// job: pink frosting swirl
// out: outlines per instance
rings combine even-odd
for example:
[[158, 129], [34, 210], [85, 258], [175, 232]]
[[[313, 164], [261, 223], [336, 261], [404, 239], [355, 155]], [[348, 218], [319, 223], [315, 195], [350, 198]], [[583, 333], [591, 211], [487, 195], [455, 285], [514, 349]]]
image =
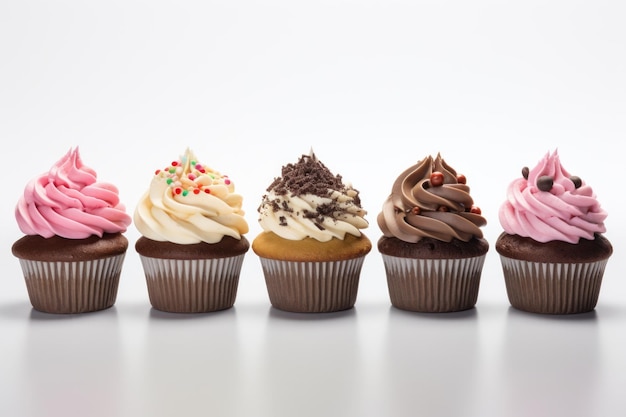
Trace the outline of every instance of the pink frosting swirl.
[[46, 238], [56, 236], [72, 239], [82, 239], [94, 235], [101, 236], [105, 233], [116, 233], [126, 231], [131, 222], [130, 216], [126, 214], [124, 206], [120, 203], [118, 190], [114, 185], [97, 181], [97, 175], [94, 170], [84, 165], [80, 157], [78, 148], [70, 150], [47, 172], [29, 182], [17, 204], [15, 211], [17, 223], [21, 231], [28, 235], [39, 235]]
[[601, 208], [591, 187], [585, 184], [580, 178], [572, 176], [562, 167], [557, 151], [551, 154], [548, 152], [535, 168], [529, 171], [523, 169], [523, 177], [514, 180], [507, 189], [507, 199], [499, 209], [499, 219], [505, 233], [528, 237], [543, 243], [555, 240], [577, 244], [580, 238], [593, 240], [596, 233], [605, 233], [604, 221], [608, 214]]

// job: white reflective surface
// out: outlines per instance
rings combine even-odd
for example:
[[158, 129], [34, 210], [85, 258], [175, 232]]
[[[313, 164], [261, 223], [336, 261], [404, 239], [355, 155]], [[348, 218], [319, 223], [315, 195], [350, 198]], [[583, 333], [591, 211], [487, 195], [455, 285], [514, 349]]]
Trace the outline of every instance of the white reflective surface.
[[[626, 45], [625, 4], [615, 1], [580, 2], [552, 1], [501, 2], [487, 1], [281, 1], [45, 1], [0, 1], [0, 138], [3, 142], [3, 203], [0, 207], [0, 415], [21, 417], [60, 416], [419, 416], [626, 416], [626, 308], [623, 140], [626, 135]], [[72, 146], [79, 146], [84, 162], [96, 170], [100, 179], [118, 185], [121, 198], [131, 213], [154, 173], [190, 147], [201, 160], [231, 177], [243, 198], [251, 239], [260, 231], [255, 214], [265, 189], [284, 165], [313, 150], [329, 168], [359, 189], [370, 226], [365, 233], [375, 242], [381, 234], [375, 219], [397, 175], [412, 163], [436, 152], [468, 180], [473, 198], [489, 222], [483, 232], [490, 243], [476, 308], [462, 313], [431, 315], [403, 312], [390, 307], [381, 259], [375, 248], [365, 260], [356, 308], [330, 315], [293, 315], [270, 308], [258, 258], [251, 252], [246, 255], [235, 308], [212, 315], [173, 315], [152, 310], [149, 304], [141, 265], [132, 245], [139, 236], [132, 225], [126, 234], [130, 243], [114, 308], [81, 316], [53, 316], [32, 311], [12, 245], [21, 235], [13, 216], [14, 205], [29, 178], [45, 171]], [[564, 167], [591, 185], [609, 214], [606, 234], [616, 250], [606, 270], [598, 307], [591, 314], [547, 318], [510, 309], [494, 244], [500, 230], [497, 213], [508, 184], [526, 166], [533, 167], [545, 153], [558, 148]]]

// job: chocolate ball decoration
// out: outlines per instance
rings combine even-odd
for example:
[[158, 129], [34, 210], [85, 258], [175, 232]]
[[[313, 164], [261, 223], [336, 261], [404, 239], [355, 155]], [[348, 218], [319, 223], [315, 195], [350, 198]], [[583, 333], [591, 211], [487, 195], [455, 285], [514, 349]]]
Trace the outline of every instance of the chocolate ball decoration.
[[523, 167], [521, 173], [522, 171], [522, 174], [523, 178], [527, 180], [529, 175], [529, 168], [527, 167]]
[[580, 188], [582, 185], [582, 181], [580, 177], [576, 176], [571, 176], [570, 179], [574, 184], [576, 189]]
[[540, 176], [537, 180], [537, 188], [542, 191], [549, 191], [551, 190], [554, 183], [553, 177], [545, 175], [544, 176]]
[[444, 174], [438, 171], [435, 171], [431, 173], [430, 178], [430, 182], [432, 186], [437, 187], [442, 186], [444, 182]]

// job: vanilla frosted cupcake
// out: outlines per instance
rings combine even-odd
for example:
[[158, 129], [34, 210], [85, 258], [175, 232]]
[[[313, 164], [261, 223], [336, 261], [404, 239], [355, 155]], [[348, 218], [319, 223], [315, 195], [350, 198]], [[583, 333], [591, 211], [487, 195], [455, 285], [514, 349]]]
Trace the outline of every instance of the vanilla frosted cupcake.
[[134, 215], [134, 224], [141, 235], [134, 247], [140, 255], [145, 274], [150, 302], [155, 309], [169, 312], [188, 313], [208, 312], [230, 308], [235, 302], [240, 272], [244, 257], [250, 246], [244, 235], [249, 231], [242, 208], [242, 196], [236, 193], [233, 181], [226, 176], [200, 162], [188, 148], [184, 155], [164, 168], [156, 171], [148, 190], [138, 203]]
[[123, 235], [132, 220], [119, 200], [118, 189], [112, 184], [98, 181], [96, 172], [82, 162], [78, 147], [70, 150], [46, 172], [28, 183], [16, 206], [15, 213], [18, 226], [25, 235], [13, 244], [12, 253], [20, 260], [31, 304], [37, 310], [50, 313], [83, 313], [109, 308], [115, 303], [123, 262], [128, 245], [127, 239]]
[[522, 169], [522, 176], [512, 181], [507, 190], [507, 198], [500, 208], [499, 219], [504, 231], [496, 242], [496, 249], [501, 259], [508, 298], [513, 307], [530, 312], [552, 314], [564, 314], [588, 312], [594, 309], [597, 303], [604, 271], [612, 250], [610, 242], [603, 236], [607, 214], [598, 202], [592, 189], [579, 177], [570, 175], [562, 166], [557, 152], [546, 154], [531, 171], [526, 167]]
[[459, 174], [442, 159], [439, 153], [435, 159], [430, 155], [402, 172], [394, 182], [391, 192], [376, 220], [383, 234], [377, 244], [384, 261], [391, 304], [400, 309], [422, 312], [451, 312], [472, 308], [477, 300], [482, 269], [489, 245], [483, 237], [480, 227], [485, 225], [486, 221], [470, 195], [465, 176]]
[[268, 188], [259, 208], [259, 222], [264, 231], [253, 240], [252, 249], [260, 258], [271, 304], [276, 308], [294, 312], [332, 312], [348, 309], [354, 306], [357, 296], [360, 273], [365, 256], [371, 249], [371, 241], [360, 231], [368, 226], [357, 190], [343, 182], [341, 176], [335, 176], [312, 152], [308, 155], [302, 155], [297, 163], [283, 166], [281, 176], [275, 179]]

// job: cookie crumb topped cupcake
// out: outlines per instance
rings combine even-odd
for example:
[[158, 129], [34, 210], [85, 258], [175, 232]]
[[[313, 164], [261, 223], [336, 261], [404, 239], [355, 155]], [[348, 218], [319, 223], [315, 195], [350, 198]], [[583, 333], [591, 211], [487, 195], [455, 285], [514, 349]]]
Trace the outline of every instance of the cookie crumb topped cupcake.
[[234, 306], [242, 263], [250, 245], [244, 234], [249, 231], [242, 207], [243, 196], [236, 193], [233, 181], [228, 177], [200, 162], [188, 148], [184, 155], [164, 168], [156, 171], [148, 189], [137, 205], [134, 215], [134, 223], [141, 235], [134, 246], [140, 256], [145, 274], [150, 302], [155, 309], [168, 312], [183, 313], [201, 313], [227, 309]]
[[470, 195], [466, 177], [459, 174], [438, 154], [435, 158], [428, 156], [401, 173], [394, 182], [391, 192], [376, 220], [383, 234], [377, 243], [384, 262], [390, 299], [393, 306], [404, 310], [434, 313], [460, 311], [474, 307], [477, 301], [482, 269], [489, 246], [480, 228], [487, 223]]
[[500, 255], [508, 297], [512, 307], [529, 312], [549, 314], [568, 314], [588, 312], [594, 309], [597, 303], [606, 264], [613, 251], [611, 243], [602, 235], [606, 230], [604, 223], [607, 214], [598, 202], [592, 189], [580, 177], [571, 175], [561, 164], [557, 151], [546, 154], [532, 170], [526, 167], [522, 168], [522, 176], [512, 181], [507, 190], [507, 198], [500, 208], [499, 219], [504, 231], [496, 241], [496, 250]]
[[371, 251], [371, 241], [360, 231], [369, 225], [365, 219], [366, 211], [362, 208], [358, 190], [345, 183], [340, 175], [334, 175], [312, 152], [308, 155], [302, 155], [297, 163], [283, 166], [281, 176], [275, 179], [267, 189], [259, 208], [259, 222], [263, 230], [253, 241], [252, 249], [260, 257], [270, 301], [274, 307], [285, 311], [314, 313], [345, 310], [353, 307], [356, 301], [361, 268], [365, 257]]
[[112, 184], [98, 181], [96, 172], [84, 164], [77, 147], [70, 150], [45, 173], [30, 181], [26, 187], [16, 206], [15, 213], [18, 226], [25, 235], [13, 244], [12, 252], [20, 261], [31, 304], [38, 311], [63, 314], [93, 312], [111, 307], [115, 303], [123, 263], [129, 242], [123, 234], [132, 221], [119, 198], [118, 189]]

